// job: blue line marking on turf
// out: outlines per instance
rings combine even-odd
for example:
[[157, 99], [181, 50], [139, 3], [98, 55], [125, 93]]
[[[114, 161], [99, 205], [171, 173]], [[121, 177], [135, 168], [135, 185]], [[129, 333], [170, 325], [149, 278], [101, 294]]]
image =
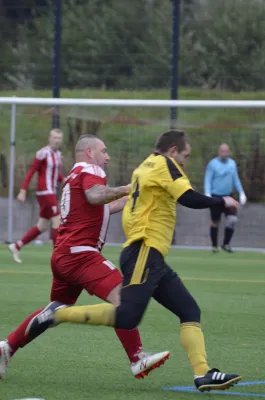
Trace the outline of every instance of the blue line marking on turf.
[[[265, 398], [265, 394], [238, 392], [230, 392], [218, 391], [214, 391], [210, 393], [213, 394], [218, 394], [234, 396], [255, 397]], [[164, 390], [182, 392], [193, 393], [197, 393], [199, 394], [200, 392], [192, 386], [174, 386], [176, 387], [172, 387], [164, 388]], [[256, 381], [254, 382], [241, 382], [236, 385], [238, 386], [245, 387], [249, 386], [260, 385], [265, 385], [265, 381]]]
[[265, 381], [255, 381], [251, 382], [240, 382], [236, 385], [239, 386], [243, 386], [258, 385], [265, 385]]

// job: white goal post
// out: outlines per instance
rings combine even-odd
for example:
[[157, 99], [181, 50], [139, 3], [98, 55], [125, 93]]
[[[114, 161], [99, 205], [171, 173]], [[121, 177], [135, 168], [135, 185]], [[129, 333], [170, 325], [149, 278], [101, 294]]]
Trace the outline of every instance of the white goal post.
[[61, 99], [53, 98], [34, 98], [12, 97], [0, 97], [0, 105], [11, 105], [10, 138], [10, 149], [9, 172], [8, 201], [8, 241], [12, 243], [13, 223], [13, 209], [14, 187], [15, 150], [16, 130], [16, 119], [17, 105], [47, 105], [59, 106], [108, 107], [152, 107], [175, 108], [257, 108], [265, 108], [265, 100], [180, 100], [145, 100], [141, 99], [137, 100], [127, 99], [79, 99], [65, 98]]

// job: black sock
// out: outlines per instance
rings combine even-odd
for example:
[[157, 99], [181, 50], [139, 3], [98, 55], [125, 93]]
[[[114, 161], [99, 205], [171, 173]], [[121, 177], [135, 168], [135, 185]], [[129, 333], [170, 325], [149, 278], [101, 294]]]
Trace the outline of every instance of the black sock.
[[218, 228], [216, 227], [211, 226], [210, 230], [210, 234], [212, 243], [212, 247], [216, 247], [218, 246], [217, 242], [218, 236]]
[[234, 233], [234, 229], [226, 227], [225, 229], [224, 236], [224, 240], [223, 244], [225, 245], [229, 245], [229, 244]]

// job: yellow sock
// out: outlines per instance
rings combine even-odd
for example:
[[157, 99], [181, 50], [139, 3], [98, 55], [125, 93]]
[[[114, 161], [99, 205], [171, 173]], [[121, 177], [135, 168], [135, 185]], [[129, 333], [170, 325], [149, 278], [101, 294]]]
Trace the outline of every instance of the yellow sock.
[[203, 333], [201, 329], [200, 324], [196, 323], [185, 323], [180, 325], [180, 342], [182, 346], [187, 354], [195, 375], [200, 376], [205, 375], [210, 369], [207, 363], [207, 358]]
[[81, 324], [101, 325], [110, 326], [114, 326], [115, 320], [115, 314], [116, 308], [113, 304], [104, 303], [90, 306], [77, 306], [62, 308], [55, 312], [55, 317], [56, 321], [61, 323], [64, 322], [69, 322]]

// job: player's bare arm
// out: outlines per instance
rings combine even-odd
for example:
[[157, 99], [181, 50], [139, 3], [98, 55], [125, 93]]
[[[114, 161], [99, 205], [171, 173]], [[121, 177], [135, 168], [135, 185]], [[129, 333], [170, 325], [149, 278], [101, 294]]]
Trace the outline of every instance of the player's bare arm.
[[90, 204], [97, 205], [101, 205], [112, 202], [114, 200], [120, 199], [125, 196], [129, 195], [131, 185], [117, 187], [115, 188], [102, 185], [94, 185], [93, 187], [85, 191], [85, 194], [87, 199]]
[[122, 211], [126, 204], [128, 199], [128, 196], [125, 196], [120, 199], [112, 201], [110, 204], [110, 214], [118, 213], [118, 212]]

